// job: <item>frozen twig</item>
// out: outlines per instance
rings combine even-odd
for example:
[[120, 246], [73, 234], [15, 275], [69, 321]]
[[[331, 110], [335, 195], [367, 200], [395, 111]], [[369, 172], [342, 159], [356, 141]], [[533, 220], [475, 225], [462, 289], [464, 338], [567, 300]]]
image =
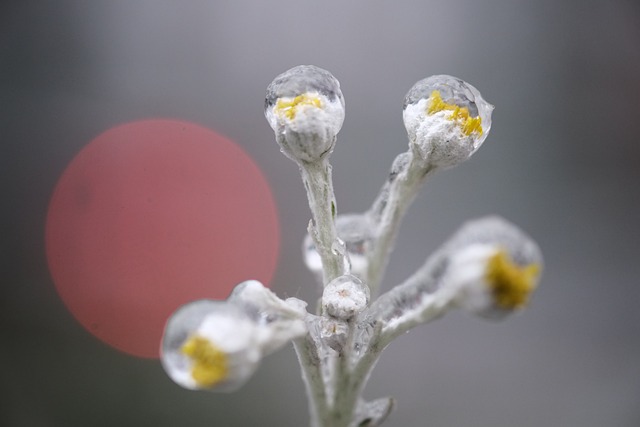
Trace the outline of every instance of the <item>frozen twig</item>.
[[239, 284], [226, 301], [197, 301], [180, 308], [167, 322], [162, 347], [162, 363], [169, 376], [185, 388], [219, 391], [234, 391], [249, 379], [263, 358], [292, 340], [300, 365], [308, 397], [312, 427], [372, 427], [381, 425], [396, 405], [391, 397], [366, 402], [361, 394], [383, 350], [397, 337], [415, 326], [435, 320], [454, 307], [486, 318], [501, 319], [525, 306], [540, 277], [542, 257], [537, 245], [523, 231], [497, 216], [467, 222], [426, 261], [423, 266], [401, 283], [377, 297], [402, 219], [425, 181], [434, 172], [455, 166], [469, 158], [482, 144], [491, 128], [491, 107], [470, 84], [450, 76], [433, 76], [417, 82], [405, 96], [403, 116], [409, 139], [409, 149], [397, 157], [378, 196], [367, 213], [338, 216], [329, 160], [345, 116], [344, 101], [338, 81], [327, 71], [313, 66], [299, 66], [282, 73], [268, 86], [264, 112], [282, 152], [299, 166], [312, 216], [304, 246], [305, 262], [324, 285], [317, 315], [306, 312], [306, 303], [294, 298], [283, 300], [255, 280]]

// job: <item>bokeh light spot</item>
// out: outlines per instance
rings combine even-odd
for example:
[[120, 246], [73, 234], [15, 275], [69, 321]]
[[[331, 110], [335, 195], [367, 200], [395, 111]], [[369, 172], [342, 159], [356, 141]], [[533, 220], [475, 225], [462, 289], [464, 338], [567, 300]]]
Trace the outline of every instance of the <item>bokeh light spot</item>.
[[235, 285], [245, 280], [256, 279], [268, 285], [275, 271], [279, 249], [279, 228], [277, 212], [270, 187], [258, 167], [238, 145], [210, 130], [191, 123], [172, 120], [145, 120], [112, 128], [91, 141], [70, 163], [56, 185], [48, 211], [46, 229], [46, 249], [49, 268], [58, 293], [75, 318], [91, 333], [106, 343], [129, 354], [151, 358], [157, 357], [163, 328], [166, 320], [177, 307], [192, 300], [204, 298], [225, 299]]

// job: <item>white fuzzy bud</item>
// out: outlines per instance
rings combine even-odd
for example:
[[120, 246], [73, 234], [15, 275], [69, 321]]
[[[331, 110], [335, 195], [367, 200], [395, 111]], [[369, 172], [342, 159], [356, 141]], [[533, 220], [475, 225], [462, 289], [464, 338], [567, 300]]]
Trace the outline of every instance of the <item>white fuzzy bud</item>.
[[343, 275], [330, 282], [324, 289], [322, 300], [322, 305], [325, 312], [333, 317], [344, 320], [348, 320], [366, 308], [369, 302], [370, 294], [368, 286], [357, 277], [352, 275]]
[[239, 307], [222, 301], [200, 300], [188, 304], [178, 309], [168, 321], [161, 345], [161, 362], [169, 377], [178, 384], [189, 389], [217, 391], [234, 391], [248, 380], [259, 364], [262, 355], [258, 339], [259, 332], [253, 320]]
[[475, 87], [457, 78], [446, 75], [435, 75], [417, 82], [406, 95], [403, 110], [403, 118], [412, 149], [429, 167], [446, 168], [451, 167], [469, 158], [482, 144], [488, 135], [491, 125], [491, 114], [494, 107], [485, 101]]
[[366, 311], [361, 314], [361, 318], [372, 318], [382, 323], [384, 333], [391, 337], [397, 336], [413, 327], [436, 319], [453, 307], [458, 307], [485, 318], [500, 319], [513, 312], [526, 306], [539, 280], [542, 267], [542, 255], [536, 243], [520, 229], [500, 217], [492, 216], [467, 222], [437, 251], [428, 258], [423, 266], [404, 282], [377, 298]]
[[282, 300], [258, 281], [252, 280], [239, 284], [226, 301], [200, 300], [184, 305], [173, 314], [166, 325], [161, 348], [161, 359], [164, 369], [175, 382], [188, 389], [219, 391], [234, 391], [245, 383], [255, 371], [262, 357], [275, 351], [290, 341], [307, 333], [305, 303], [295, 299]]
[[282, 152], [295, 161], [310, 162], [317, 161], [329, 155], [334, 147], [337, 134], [341, 128], [345, 117], [345, 104], [338, 80], [329, 72], [316, 66], [302, 65], [293, 68], [277, 76], [267, 89], [265, 101], [265, 117], [274, 131]]
[[496, 217], [490, 217], [468, 223], [459, 230], [449, 243], [447, 272], [441, 283], [453, 293], [456, 305], [472, 313], [488, 318], [497, 319], [526, 306], [533, 291], [537, 286], [542, 267], [542, 258], [539, 248], [527, 235], [507, 222]]

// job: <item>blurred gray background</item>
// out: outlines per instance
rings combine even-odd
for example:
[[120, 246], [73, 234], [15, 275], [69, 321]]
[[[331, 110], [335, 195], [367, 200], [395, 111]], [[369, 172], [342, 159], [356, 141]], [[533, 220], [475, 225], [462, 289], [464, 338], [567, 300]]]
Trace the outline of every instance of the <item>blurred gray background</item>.
[[159, 1], [6, 1], [0, 8], [0, 126], [3, 198], [2, 237], [3, 282], [0, 289], [0, 425], [10, 426], [306, 426], [307, 405], [294, 351], [289, 347], [267, 358], [253, 379], [236, 394], [207, 394], [184, 391], [167, 378], [157, 361], [131, 358], [97, 341], [75, 322], [56, 294], [46, 266], [43, 237], [47, 203], [56, 180], [76, 153], [96, 135], [118, 124], [154, 117], [179, 118], [212, 128], [236, 141], [254, 158], [272, 184], [282, 223], [282, 254], [272, 287], [279, 295], [315, 299], [316, 289], [300, 258], [300, 246], [310, 214], [296, 166], [280, 154], [262, 112], [265, 88], [277, 74], [297, 64], [314, 64], [330, 70], [340, 81], [347, 101], [347, 117], [332, 159], [339, 212], [363, 211], [374, 199], [394, 156], [407, 148], [401, 114], [402, 98], [415, 81], [432, 74], [452, 74], [473, 83], [496, 108], [490, 137], [471, 161], [431, 179], [406, 218], [388, 273], [387, 288], [401, 281], [423, 262], [424, 258], [466, 219], [497, 212], [535, 236], [544, 251], [547, 269], [529, 310], [502, 323], [489, 323], [457, 312], [404, 336], [386, 350], [365, 392], [367, 399], [393, 395], [399, 403], [387, 426], [528, 426], [632, 427], [640, 425], [640, 270], [639, 266], [640, 176], [640, 5], [633, 0], [449, 1]]

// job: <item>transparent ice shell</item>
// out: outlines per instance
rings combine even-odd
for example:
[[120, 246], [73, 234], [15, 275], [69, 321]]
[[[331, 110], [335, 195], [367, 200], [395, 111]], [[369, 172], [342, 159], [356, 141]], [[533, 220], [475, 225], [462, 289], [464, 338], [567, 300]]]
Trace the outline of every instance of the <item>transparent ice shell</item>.
[[313, 65], [301, 65], [292, 68], [277, 76], [268, 87], [265, 99], [265, 111], [274, 106], [279, 98], [293, 98], [307, 92], [316, 92], [325, 96], [331, 101], [338, 101], [344, 108], [344, 98], [338, 80], [328, 71]]
[[343, 320], [348, 320], [366, 308], [369, 302], [370, 295], [370, 291], [367, 285], [357, 277], [352, 275], [344, 275], [338, 277], [330, 282], [324, 289], [322, 300], [322, 305], [325, 312], [331, 316]]
[[[294, 161], [315, 162], [329, 155], [335, 146], [336, 136], [343, 124], [345, 115], [345, 104], [338, 80], [329, 72], [313, 65], [301, 65], [288, 70], [276, 77], [267, 89], [264, 108], [265, 117], [274, 131], [282, 152]], [[286, 105], [286, 110], [294, 112], [289, 116], [283, 113], [282, 106], [279, 101]]]
[[[190, 389], [206, 389], [212, 391], [223, 391], [228, 392], [236, 390], [250, 378], [259, 364], [261, 353], [257, 340], [257, 330], [253, 321], [241, 307], [221, 301], [205, 300], [198, 300], [183, 306], [176, 311], [168, 321], [161, 344], [161, 363], [170, 378], [183, 387]], [[201, 336], [209, 341], [225, 354], [228, 372], [226, 378], [211, 388], [200, 387], [192, 377], [193, 362], [182, 350], [183, 346], [188, 339], [194, 335]]]
[[[425, 162], [433, 167], [448, 168], [456, 165], [466, 160], [477, 151], [487, 137], [491, 127], [491, 114], [494, 107], [485, 101], [475, 87], [457, 78], [446, 75], [435, 75], [419, 81], [408, 92], [404, 101], [403, 118], [410, 142], [415, 151]], [[432, 101], [441, 107], [430, 111]], [[439, 98], [434, 98], [437, 91]]]
[[468, 109], [469, 113], [472, 117], [480, 117], [483, 130], [483, 135], [478, 143], [481, 144], [489, 133], [491, 126], [491, 117], [494, 106], [483, 99], [479, 91], [472, 85], [458, 78], [448, 75], [434, 75], [418, 81], [409, 91], [406, 95], [403, 104], [403, 110], [406, 110], [409, 105], [414, 105], [424, 99], [428, 99], [434, 91], [439, 91], [441, 97], [444, 102], [462, 107]]

